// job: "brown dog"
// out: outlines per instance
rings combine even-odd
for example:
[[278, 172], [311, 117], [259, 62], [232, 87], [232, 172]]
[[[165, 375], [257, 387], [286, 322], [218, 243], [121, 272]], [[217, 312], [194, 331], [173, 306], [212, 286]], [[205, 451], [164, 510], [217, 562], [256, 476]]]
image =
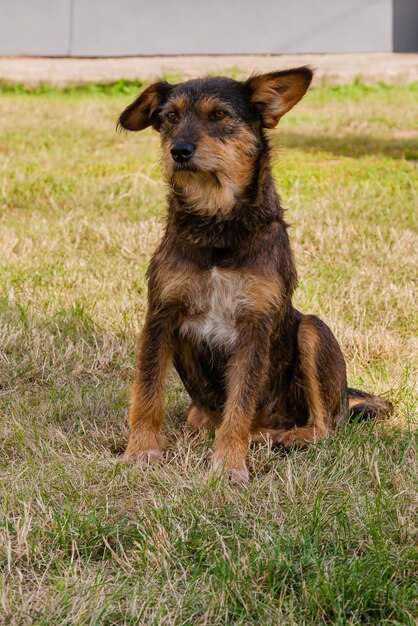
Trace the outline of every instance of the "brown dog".
[[243, 83], [223, 77], [200, 79], [174, 85], [159, 81], [146, 89], [120, 116], [119, 126], [136, 132], [151, 125], [161, 136], [164, 175], [169, 186], [167, 224], [163, 238], [148, 268], [148, 310], [139, 346], [137, 367], [130, 410], [130, 436], [126, 456], [147, 462], [161, 458], [164, 385], [167, 368], [172, 361], [192, 400], [187, 422], [194, 428], [216, 429], [214, 468], [223, 467], [232, 479], [242, 483], [249, 480], [245, 462], [249, 440], [268, 436], [286, 446], [301, 445], [324, 438], [352, 413], [372, 417], [391, 410], [391, 404], [377, 397], [347, 387], [345, 362], [338, 344], [329, 328], [315, 316], [301, 314], [291, 306], [297, 277], [282, 209], [274, 187], [265, 129], [275, 127], [282, 116], [304, 96], [313, 76], [308, 66], [295, 69], [253, 76]]

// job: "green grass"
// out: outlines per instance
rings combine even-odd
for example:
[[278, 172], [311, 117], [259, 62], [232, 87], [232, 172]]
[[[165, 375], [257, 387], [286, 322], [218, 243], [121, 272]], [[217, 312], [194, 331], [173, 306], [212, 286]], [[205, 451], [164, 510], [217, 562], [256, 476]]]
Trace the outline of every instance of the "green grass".
[[120, 454], [127, 441], [126, 406], [134, 359], [134, 335], [141, 327], [145, 309], [147, 261], [161, 234], [165, 189], [158, 167], [158, 135], [150, 131], [131, 136], [115, 133], [115, 119], [136, 93], [136, 86], [122, 82], [116, 87], [89, 86], [64, 92], [46, 88], [34, 92], [2, 85], [0, 104], [0, 623], [54, 626], [135, 624], [216, 625], [226, 624], [353, 625], [415, 625], [417, 617], [416, 489], [417, 485], [416, 364], [417, 164], [418, 157], [417, 86], [354, 85], [313, 89], [272, 135], [275, 150], [274, 171], [287, 213], [300, 279], [295, 304], [303, 311], [318, 314], [332, 327], [346, 353], [350, 383], [389, 396], [397, 408], [387, 423], [347, 425], [332, 438], [307, 450], [287, 453], [259, 445], [248, 453], [252, 482], [247, 492], [207, 476], [211, 436], [191, 434], [183, 424], [188, 398], [173, 373], [167, 391], [169, 448], [164, 465], [146, 470], [121, 463]]

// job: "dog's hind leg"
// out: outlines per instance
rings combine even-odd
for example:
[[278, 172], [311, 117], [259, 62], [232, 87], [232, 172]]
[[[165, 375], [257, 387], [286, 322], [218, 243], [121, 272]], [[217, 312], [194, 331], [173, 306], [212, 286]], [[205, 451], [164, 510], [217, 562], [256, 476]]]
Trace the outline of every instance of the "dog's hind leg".
[[347, 394], [346, 371], [344, 358], [337, 342], [330, 330], [323, 322], [313, 315], [305, 315], [299, 325], [297, 337], [298, 357], [298, 379], [297, 383], [301, 388], [300, 393], [307, 407], [308, 417], [306, 425], [281, 432], [271, 433], [274, 442], [282, 444], [287, 447], [295, 445], [299, 447], [306, 447], [307, 443], [320, 441], [334, 429], [347, 413]]

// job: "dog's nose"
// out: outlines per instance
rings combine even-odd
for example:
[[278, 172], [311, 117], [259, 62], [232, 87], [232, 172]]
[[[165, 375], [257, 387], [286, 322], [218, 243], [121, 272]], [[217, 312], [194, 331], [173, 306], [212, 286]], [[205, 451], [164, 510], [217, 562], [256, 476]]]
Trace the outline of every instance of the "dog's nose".
[[186, 142], [178, 142], [172, 146], [170, 152], [173, 159], [177, 162], [182, 163], [187, 161], [191, 159], [194, 153], [195, 149], [195, 144]]

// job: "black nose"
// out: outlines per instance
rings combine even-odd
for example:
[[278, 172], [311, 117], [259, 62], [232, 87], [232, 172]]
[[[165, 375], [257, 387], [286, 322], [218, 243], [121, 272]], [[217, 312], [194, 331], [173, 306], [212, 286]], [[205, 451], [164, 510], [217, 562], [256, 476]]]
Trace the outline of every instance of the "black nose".
[[187, 161], [191, 159], [194, 153], [196, 145], [192, 143], [182, 142], [178, 142], [172, 146], [170, 152], [173, 159], [177, 162], [182, 163]]

